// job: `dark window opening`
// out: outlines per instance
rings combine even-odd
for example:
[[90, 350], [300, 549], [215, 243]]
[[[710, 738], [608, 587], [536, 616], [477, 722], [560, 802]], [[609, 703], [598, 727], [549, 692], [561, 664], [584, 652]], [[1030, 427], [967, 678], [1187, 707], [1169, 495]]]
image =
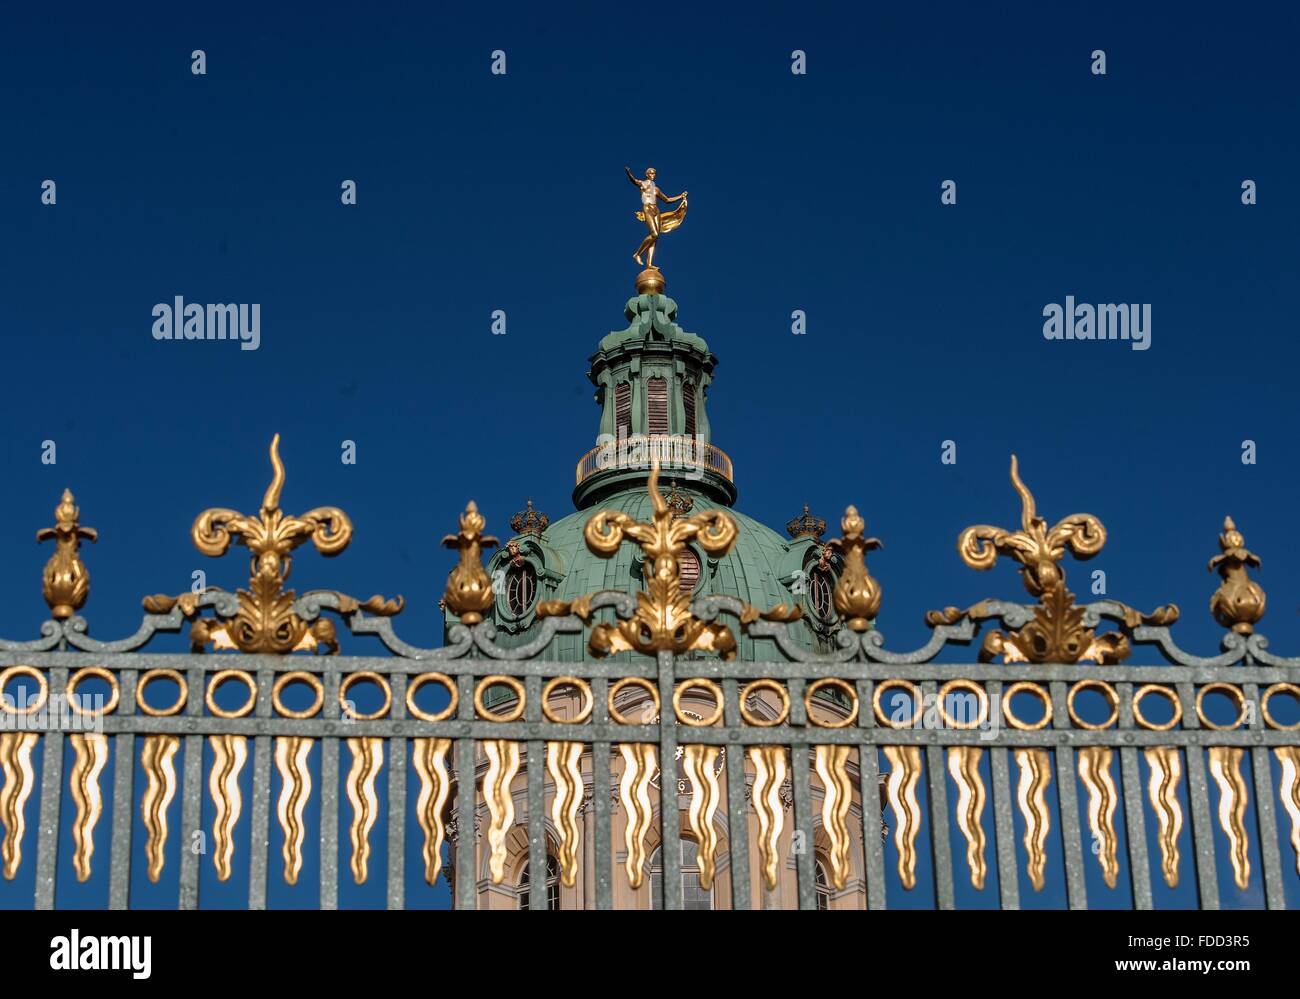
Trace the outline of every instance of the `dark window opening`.
[[[557, 858], [548, 855], [546, 865], [546, 888], [547, 910], [556, 911], [560, 909], [559, 900], [559, 866]], [[518, 886], [519, 909], [528, 910], [531, 904], [530, 891], [530, 874], [529, 865], [525, 865], [520, 875]]]
[[668, 398], [667, 381], [661, 377], [653, 377], [648, 380], [648, 434], [653, 435], [667, 435], [669, 431], [668, 426]]

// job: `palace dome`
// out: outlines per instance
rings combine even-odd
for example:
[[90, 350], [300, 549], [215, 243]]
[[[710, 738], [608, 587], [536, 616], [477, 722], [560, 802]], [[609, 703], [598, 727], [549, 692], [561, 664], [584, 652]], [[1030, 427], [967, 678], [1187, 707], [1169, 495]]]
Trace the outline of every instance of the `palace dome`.
[[[712, 509], [727, 509], [740, 528], [732, 550], [716, 558], [691, 541], [678, 562], [683, 588], [695, 596], [728, 595], [764, 611], [781, 604], [800, 606], [804, 617], [788, 625], [790, 636], [809, 651], [830, 649], [838, 625], [831, 598], [838, 563], [820, 542], [826, 524], [805, 511], [787, 524], [787, 537], [732, 508], [737, 495], [731, 461], [712, 441], [705, 403], [717, 361], [704, 340], [677, 325], [677, 304], [663, 293], [640, 293], [625, 304], [628, 328], [605, 335], [590, 359], [589, 375], [602, 411], [596, 445], [578, 461], [573, 499], [577, 510], [553, 522], [529, 503], [510, 523], [514, 534], [486, 563], [496, 595], [495, 605], [484, 616], [495, 624], [498, 644], [512, 648], [532, 640], [540, 623], [535, 610], [542, 601], [570, 601], [605, 589], [634, 594], [644, 588], [642, 549], [627, 538], [608, 559], [589, 550], [582, 531], [597, 510], [619, 511], [639, 522], [649, 522], [654, 512], [646, 481], [652, 460], [660, 463], [659, 489], [675, 515], [688, 517]], [[593, 658], [586, 644], [591, 629], [556, 636], [541, 658], [574, 661]], [[743, 635], [733, 615], [721, 616], [738, 640], [737, 657], [742, 660], [771, 659], [776, 652], [771, 641]], [[612, 608], [595, 613], [596, 620], [614, 620]]]

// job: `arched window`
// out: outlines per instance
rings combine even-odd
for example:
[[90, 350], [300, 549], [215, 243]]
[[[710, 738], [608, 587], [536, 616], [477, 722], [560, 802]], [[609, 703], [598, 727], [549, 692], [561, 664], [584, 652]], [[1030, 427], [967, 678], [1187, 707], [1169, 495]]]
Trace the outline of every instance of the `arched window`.
[[524, 560], [523, 565], [511, 566], [506, 573], [505, 586], [506, 605], [510, 614], [516, 617], [521, 617], [531, 609], [537, 593], [537, 579], [535, 571], [531, 564]]
[[669, 431], [668, 422], [668, 395], [667, 382], [664, 378], [655, 376], [649, 379], [647, 383], [648, 416], [647, 427], [648, 435], [667, 435]]
[[[548, 854], [546, 866], [546, 887], [547, 909], [551, 911], [559, 910], [559, 868], [558, 859]], [[530, 866], [526, 864], [520, 874], [518, 890], [519, 909], [527, 911], [530, 907]]]
[[820, 859], [815, 864], [815, 878], [816, 906], [817, 910], [829, 910], [830, 889], [825, 869]]
[[629, 437], [631, 433], [631, 388], [628, 383], [622, 382], [615, 387], [616, 437], [621, 438]]
[[694, 383], [688, 381], [683, 384], [683, 403], [685, 423], [684, 434], [693, 438], [697, 432], [696, 425], [696, 391]]
[[809, 599], [814, 615], [822, 621], [829, 621], [833, 619], [834, 611], [834, 603], [833, 594], [835, 582], [834, 575], [829, 570], [816, 567], [809, 574]]
[[690, 593], [695, 590], [699, 582], [701, 571], [699, 557], [691, 548], [687, 547], [679, 554], [680, 588], [683, 593]]
[[[706, 891], [701, 887], [698, 863], [698, 846], [694, 841], [684, 838], [680, 839], [681, 863], [682, 905], [685, 910], [709, 910], [713, 908], [711, 891]], [[655, 851], [651, 861], [651, 884], [652, 906], [656, 909], [663, 909], [663, 881], [662, 846]]]

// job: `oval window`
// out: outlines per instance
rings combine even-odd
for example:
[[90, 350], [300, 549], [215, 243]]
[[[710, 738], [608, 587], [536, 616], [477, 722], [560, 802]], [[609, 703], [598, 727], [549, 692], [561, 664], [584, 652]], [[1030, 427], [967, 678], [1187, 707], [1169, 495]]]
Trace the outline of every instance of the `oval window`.
[[530, 563], [525, 561], [522, 565], [510, 567], [506, 575], [506, 588], [505, 593], [507, 609], [512, 616], [521, 617], [531, 609], [537, 593], [537, 580], [535, 571]]

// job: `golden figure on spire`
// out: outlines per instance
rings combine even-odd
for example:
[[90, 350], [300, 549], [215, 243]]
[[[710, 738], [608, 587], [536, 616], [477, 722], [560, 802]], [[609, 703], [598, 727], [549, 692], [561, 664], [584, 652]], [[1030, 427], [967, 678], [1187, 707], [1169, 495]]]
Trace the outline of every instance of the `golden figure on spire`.
[[[626, 165], [625, 170], [630, 182], [639, 188], [641, 193], [642, 210], [635, 213], [637, 219], [645, 223], [649, 232], [633, 255], [638, 264], [643, 263], [642, 255], [646, 254], [646, 272], [658, 273], [653, 261], [657, 240], [663, 234], [680, 226], [687, 212], [687, 192], [683, 191], [680, 195], [673, 197], [666, 196], [655, 184], [656, 171], [653, 167], [647, 168], [644, 180], [638, 180]], [[657, 201], [666, 203], [681, 202], [677, 208], [660, 214]], [[638, 287], [643, 283], [639, 276]], [[661, 276], [659, 282], [662, 287]]]

